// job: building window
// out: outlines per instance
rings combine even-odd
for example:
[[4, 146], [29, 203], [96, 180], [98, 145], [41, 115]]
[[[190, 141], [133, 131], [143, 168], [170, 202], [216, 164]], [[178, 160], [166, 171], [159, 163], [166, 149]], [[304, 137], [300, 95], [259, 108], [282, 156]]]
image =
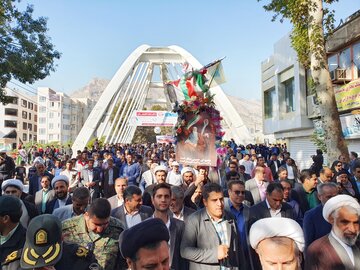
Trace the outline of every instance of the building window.
[[37, 112], [38, 111], [38, 107], [35, 103], [34, 107], [34, 111]]
[[18, 97], [12, 97], [10, 104], [13, 104], [18, 105]]
[[32, 110], [33, 110], [33, 103], [29, 102], [28, 104], [28, 108]]
[[15, 128], [17, 128], [17, 121], [5, 120], [4, 123], [4, 127]]
[[46, 97], [44, 96], [39, 96], [39, 102], [46, 102]]
[[[34, 125], [34, 132], [37, 132], [37, 125]], [[34, 138], [34, 140], [35, 140], [35, 139]]]
[[46, 129], [44, 128], [40, 128], [39, 131], [39, 135], [45, 135], [46, 133]]
[[264, 92], [264, 110], [265, 118], [272, 118], [274, 115], [274, 111], [275, 93], [275, 88], [272, 88]]
[[344, 69], [348, 69], [351, 68], [351, 61], [350, 52], [350, 48], [348, 48], [340, 52], [339, 57], [339, 64], [340, 68]]
[[17, 109], [9, 108], [5, 108], [5, 115], [16, 116], [18, 115], [18, 111]]
[[294, 78], [292, 78], [288, 80], [284, 82], [283, 82], [285, 93], [285, 102], [286, 108], [285, 112], [287, 113], [295, 111], [295, 99], [294, 82]]
[[27, 119], [27, 112], [26, 111], [22, 111], [22, 117], [23, 119]]
[[54, 140], [53, 135], [54, 134], [50, 134], [48, 138], [50, 140], [48, 141], [53, 141]]
[[54, 129], [54, 124], [53, 123], [49, 123], [49, 129]]
[[23, 130], [27, 130], [27, 123], [25, 122], [23, 122]]
[[25, 133], [23, 133], [23, 141], [27, 141], [27, 134]]
[[358, 75], [354, 77], [360, 78], [360, 42], [353, 46], [353, 59], [355, 71], [355, 75], [356, 74]]
[[70, 125], [63, 125], [63, 130], [70, 130]]
[[338, 68], [338, 61], [337, 54], [333, 55], [329, 57], [328, 58], [328, 62], [329, 72], [333, 71]]
[[30, 123], [28, 123], [28, 130], [31, 131], [32, 131], [32, 124]]
[[29, 134], [29, 139], [31, 142], [32, 138], [32, 134]]
[[49, 118], [54, 118], [54, 113], [52, 112], [49, 113]]
[[63, 114], [63, 119], [66, 120], [70, 120], [70, 115], [66, 114]]
[[31, 120], [31, 116], [32, 117], [30, 112], [29, 115], [29, 120]]
[[39, 112], [41, 113], [45, 113], [46, 111], [46, 107], [44, 106], [39, 106]]
[[46, 118], [44, 117], [39, 117], [39, 124], [45, 124], [46, 122]]
[[37, 114], [35, 114], [34, 117], [34, 121], [37, 122], [38, 121]]
[[55, 107], [55, 102], [50, 102], [50, 106], [53, 107]]
[[21, 103], [22, 107], [27, 108], [27, 101], [23, 99], [21, 99]]

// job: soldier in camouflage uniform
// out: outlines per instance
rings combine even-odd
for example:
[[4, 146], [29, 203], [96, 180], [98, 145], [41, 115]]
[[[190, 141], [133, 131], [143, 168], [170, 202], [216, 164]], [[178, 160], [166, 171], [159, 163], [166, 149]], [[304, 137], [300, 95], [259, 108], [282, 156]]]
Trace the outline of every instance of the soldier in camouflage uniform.
[[112, 217], [110, 217], [111, 207], [109, 202], [106, 199], [100, 198], [93, 201], [88, 210], [81, 216], [74, 217], [70, 219], [63, 221], [62, 228], [64, 241], [78, 244], [81, 246], [85, 246], [88, 250], [93, 252], [101, 268], [106, 270], [121, 269], [125, 269], [126, 263], [120, 254], [118, 244], [119, 235], [124, 230], [119, 220]]

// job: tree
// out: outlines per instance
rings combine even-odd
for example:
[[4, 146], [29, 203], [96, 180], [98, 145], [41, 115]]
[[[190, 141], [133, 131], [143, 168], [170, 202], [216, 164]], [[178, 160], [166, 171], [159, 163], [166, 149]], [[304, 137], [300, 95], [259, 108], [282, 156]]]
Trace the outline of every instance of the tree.
[[13, 78], [18, 80], [23, 83], [32, 83], [40, 79], [44, 79], [50, 72], [55, 70], [54, 60], [60, 58], [60, 53], [54, 49], [54, 46], [47, 35], [47, 19], [43, 17], [33, 19], [33, 6], [28, 5], [23, 12], [17, 8], [15, 4], [19, 0], [2, 0], [0, 3], [0, 101], [4, 104], [11, 102], [11, 98], [7, 96], [4, 88], [9, 81]]
[[328, 68], [326, 51], [325, 46], [325, 35], [330, 36], [334, 28], [334, 10], [330, 10], [328, 6], [338, 0], [271, 0], [270, 3], [263, 6], [266, 11], [271, 11], [275, 12], [273, 21], [279, 18], [281, 22], [285, 19], [289, 20], [293, 26], [291, 37], [292, 46], [297, 53], [299, 62], [307, 69], [310, 69], [312, 78], [316, 92], [317, 99], [320, 109], [325, 136], [324, 137], [329, 161], [333, 161], [337, 159], [340, 154], [345, 155], [349, 160], [349, 153], [342, 131], [332, 83]]

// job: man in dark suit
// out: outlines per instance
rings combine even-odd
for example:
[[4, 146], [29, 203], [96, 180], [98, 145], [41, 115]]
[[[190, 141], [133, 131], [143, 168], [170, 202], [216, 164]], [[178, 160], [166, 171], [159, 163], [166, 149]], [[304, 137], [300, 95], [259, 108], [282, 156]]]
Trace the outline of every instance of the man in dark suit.
[[178, 186], [171, 186], [171, 198], [170, 209], [172, 213], [172, 217], [181, 220], [185, 222], [189, 216], [190, 215], [195, 212], [195, 210], [184, 205], [184, 191], [182, 187]]
[[[20, 223], [20, 219], [22, 214], [22, 205], [19, 199], [15, 197], [11, 196], [0, 196], [0, 216], [3, 221], [1, 222], [0, 233], [3, 239], [9, 238], [5, 241], [0, 242], [0, 261], [3, 263], [9, 254], [22, 248], [25, 242], [26, 231]], [[10, 233], [15, 229], [15, 230], [10, 237]]]
[[36, 192], [35, 195], [35, 205], [37, 209], [40, 214], [44, 214], [46, 210], [46, 205], [49, 201], [53, 200], [55, 196], [55, 192], [51, 187], [51, 181], [49, 177], [49, 176], [44, 175], [41, 179], [41, 185], [42, 189]]
[[72, 204], [72, 199], [69, 193], [68, 192], [69, 184], [69, 180], [66, 175], [60, 175], [53, 178], [51, 185], [55, 192], [55, 196], [52, 200], [47, 202], [45, 213], [50, 214], [52, 214], [55, 209], [62, 207], [66, 205]]
[[250, 269], [245, 261], [243, 251], [239, 242], [239, 238], [236, 224], [232, 214], [224, 210], [224, 197], [222, 187], [215, 183], [208, 183], [203, 186], [202, 192], [203, 202], [206, 207], [190, 215], [186, 223], [185, 229], [181, 245], [181, 256], [190, 262], [190, 269], [195, 270], [218, 270], [221, 266], [228, 267], [234, 267], [238, 269]]
[[225, 198], [225, 210], [232, 213], [235, 217], [237, 228], [239, 235], [239, 240], [241, 244], [245, 254], [245, 258], [249, 258], [249, 248], [247, 236], [247, 228], [249, 217], [250, 207], [245, 204], [246, 196], [245, 183], [239, 180], [233, 180], [228, 183], [228, 190], [229, 198]]
[[294, 219], [293, 211], [291, 206], [283, 201], [283, 192], [284, 194], [283, 186], [279, 183], [270, 183], [267, 188], [266, 193], [266, 199], [260, 203], [256, 204], [250, 208], [249, 229], [253, 223], [260, 219], [268, 217], [284, 217]]
[[167, 226], [169, 230], [170, 236], [170, 268], [176, 270], [188, 270], [188, 263], [181, 257], [180, 252], [180, 245], [183, 234], [185, 223], [182, 221], [174, 218], [169, 215], [169, 208], [171, 200], [171, 188], [169, 184], [165, 183], [162, 183], [155, 186], [153, 192], [152, 199], [152, 203], [155, 209], [154, 214], [154, 218], [160, 218]]
[[267, 163], [268, 163], [268, 166], [271, 170], [273, 177], [273, 179], [278, 179], [278, 173], [277, 175], [278, 170], [281, 166], [281, 162], [278, 159], [278, 157], [276, 153], [272, 153], [271, 157], [270, 158]]
[[[284, 217], [294, 219], [294, 215], [292, 207], [288, 204], [283, 201], [284, 191], [283, 186], [279, 183], [271, 183], [267, 186], [266, 195], [266, 199], [263, 201], [255, 205], [250, 208], [249, 220], [249, 224], [248, 229], [250, 229], [252, 225], [258, 220], [265, 218], [272, 217], [276, 218], [277, 217]], [[261, 269], [261, 266], [259, 258], [255, 250], [251, 249], [251, 258], [254, 269]]]
[[338, 194], [338, 188], [336, 184], [332, 182], [327, 182], [329, 183], [324, 183], [317, 186], [318, 197], [321, 202], [322, 203], [305, 213], [303, 224], [303, 228], [305, 241], [305, 249], [313, 242], [318, 239], [330, 233], [331, 229], [331, 224], [327, 222], [324, 218], [322, 214], [324, 204], [331, 198]]
[[114, 187], [114, 183], [115, 179], [119, 177], [119, 170], [118, 168], [114, 166], [113, 161], [111, 158], [107, 160], [107, 164], [108, 164], [107, 168], [104, 170], [103, 177], [101, 184], [102, 191], [105, 198], [109, 198], [115, 195], [116, 193]]
[[40, 190], [41, 188], [40, 182], [42, 177], [42, 176], [46, 175], [49, 176], [50, 180], [52, 180], [54, 176], [47, 171], [45, 169], [45, 165], [41, 163], [38, 163], [35, 165], [36, 169], [36, 174], [33, 175], [29, 180], [29, 194], [34, 196], [36, 192]]
[[360, 207], [359, 203], [351, 196], [342, 194], [333, 197], [326, 202], [323, 208], [323, 216], [325, 220], [332, 224], [332, 228], [330, 233], [314, 241], [308, 248], [306, 253], [305, 270], [330, 269], [340, 270], [341, 269], [360, 269], [360, 250], [356, 244], [360, 231], [359, 223]]
[[124, 204], [116, 208], [111, 211], [111, 216], [116, 218], [120, 220], [123, 225], [124, 229], [130, 228], [135, 225], [152, 216], [153, 212], [151, 207], [145, 206], [142, 205], [142, 194], [141, 189], [136, 186], [128, 186], [124, 191]]
[[302, 212], [304, 214], [309, 210], [317, 206], [320, 202], [317, 195], [317, 189], [316, 191], [317, 181], [317, 177], [315, 173], [310, 170], [306, 169], [302, 170], [300, 176], [300, 180], [302, 184], [295, 183], [295, 187], [293, 189], [291, 193], [291, 198], [295, 200], [299, 205]]
[[97, 168], [94, 168], [94, 161], [93, 159], [89, 159], [87, 168], [83, 169], [80, 173], [81, 181], [82, 185], [88, 188], [90, 192], [91, 201], [95, 200], [95, 199], [100, 197], [100, 190], [101, 174], [101, 170]]

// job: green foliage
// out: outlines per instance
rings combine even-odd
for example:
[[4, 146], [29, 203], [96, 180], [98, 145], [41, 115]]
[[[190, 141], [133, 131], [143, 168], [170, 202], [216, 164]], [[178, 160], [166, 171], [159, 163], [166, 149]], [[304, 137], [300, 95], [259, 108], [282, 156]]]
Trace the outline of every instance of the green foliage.
[[[309, 30], [309, 24], [312, 19], [309, 15], [310, 10], [317, 8], [313, 0], [272, 0], [263, 6], [266, 11], [270, 11], [275, 13], [272, 19], [274, 21], [278, 19], [282, 22], [286, 19], [292, 23], [293, 27], [291, 37], [292, 46], [297, 53], [299, 62], [306, 68], [309, 68], [310, 64], [310, 52], [314, 53], [316, 58], [320, 60], [320, 66], [314, 68], [323, 68], [327, 65], [323, 34], [323, 29], [317, 28], [313, 29], [313, 34], [309, 38], [308, 28]], [[323, 25], [326, 35], [330, 35], [334, 28], [334, 10], [329, 9], [326, 5], [323, 8]], [[329, 5], [339, 0], [323, 0], [324, 4]], [[313, 44], [311, 48], [309, 45]], [[256, 0], [259, 2], [262, 0]]]
[[315, 129], [312, 135], [311, 136], [310, 140], [317, 146], [317, 148], [322, 150], [324, 152], [322, 153], [327, 153], [327, 148], [325, 140], [325, 138], [324, 134], [321, 133]]
[[[86, 147], [89, 149], [91, 149], [93, 146], [97, 137], [93, 137], [87, 144]], [[100, 148], [102, 148], [104, 146], [104, 142], [106, 137], [104, 136], [103, 136], [99, 139], [98, 140]]]
[[32, 83], [40, 79], [44, 79], [50, 72], [55, 70], [54, 60], [60, 58], [60, 53], [54, 49], [54, 45], [52, 44], [50, 39], [47, 35], [47, 19], [43, 17], [33, 18], [33, 6], [28, 5], [24, 11], [17, 9], [16, 4], [20, 0], [2, 0], [0, 3], [0, 90], [0, 102], [5, 104], [10, 102], [3, 89], [10, 80], [14, 78], [23, 83]]

